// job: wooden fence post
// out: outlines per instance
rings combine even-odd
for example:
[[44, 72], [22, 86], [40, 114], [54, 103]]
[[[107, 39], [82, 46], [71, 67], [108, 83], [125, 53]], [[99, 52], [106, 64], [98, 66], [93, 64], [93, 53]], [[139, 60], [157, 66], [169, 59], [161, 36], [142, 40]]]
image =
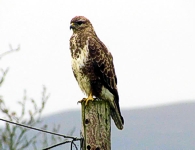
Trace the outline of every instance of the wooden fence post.
[[111, 136], [111, 126], [110, 111], [110, 107], [108, 102], [104, 100], [96, 99], [93, 100], [95, 101], [89, 101], [87, 105], [85, 107], [85, 102], [82, 102], [82, 135], [84, 139], [82, 150], [111, 150], [111, 140], [110, 142]]

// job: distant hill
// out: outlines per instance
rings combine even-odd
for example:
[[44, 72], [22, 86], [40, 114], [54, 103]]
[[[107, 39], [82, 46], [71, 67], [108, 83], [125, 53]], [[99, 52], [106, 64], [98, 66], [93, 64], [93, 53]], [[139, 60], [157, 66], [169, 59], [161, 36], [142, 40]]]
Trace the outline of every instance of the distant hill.
[[[195, 150], [195, 103], [190, 103], [185, 103], [175, 104], [163, 106], [149, 108], [122, 110], [123, 115], [125, 120], [125, 125], [124, 130], [121, 131], [116, 128], [114, 124], [112, 124], [112, 134], [111, 132], [112, 140], [112, 150]], [[79, 109], [74, 111], [63, 112], [53, 115], [44, 118], [44, 123], [48, 124], [49, 126], [54, 124], [61, 124], [61, 129], [60, 133], [66, 134], [74, 128], [75, 128], [74, 136], [80, 136], [81, 122], [81, 115]], [[63, 149], [62, 147], [58, 149]]]
[[[121, 131], [116, 128], [112, 120], [112, 129], [111, 136], [112, 150], [195, 150], [195, 102], [190, 102], [186, 103], [182, 103], [156, 107], [137, 109], [122, 110], [122, 112], [125, 122], [124, 130]], [[75, 110], [69, 111], [62, 112], [48, 116], [43, 118], [43, 124], [47, 124], [50, 131], [54, 125], [60, 124], [60, 129], [59, 133], [67, 135], [74, 129], [73, 136], [80, 137], [81, 121], [81, 117], [80, 110]], [[70, 150], [70, 145], [63, 145], [51, 150]], [[29, 136], [33, 136], [36, 132], [30, 131]], [[38, 142], [39, 140], [41, 145], [41, 137], [39, 137]], [[53, 145], [51, 141], [48, 146]], [[33, 148], [28, 148], [28, 150], [33, 150]], [[40, 149], [43, 146], [39, 145]]]

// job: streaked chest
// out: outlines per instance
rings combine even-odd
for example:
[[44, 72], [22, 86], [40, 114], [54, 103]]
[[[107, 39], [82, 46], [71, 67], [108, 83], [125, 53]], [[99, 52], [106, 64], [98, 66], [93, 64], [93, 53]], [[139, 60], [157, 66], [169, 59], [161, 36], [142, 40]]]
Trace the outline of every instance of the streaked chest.
[[90, 91], [91, 86], [90, 85], [89, 78], [86, 71], [83, 70], [86, 70], [86, 64], [88, 63], [89, 57], [89, 52], [87, 40], [84, 45], [85, 46], [81, 46], [78, 42], [77, 36], [71, 38], [71, 43], [70, 47], [72, 56], [72, 69], [74, 73], [78, 83], [82, 91], [88, 95], [88, 94]]
[[80, 70], [84, 67], [85, 67], [87, 61], [89, 57], [89, 52], [87, 40], [85, 42], [81, 42], [80, 38], [79, 38], [76, 34], [72, 36], [71, 41], [70, 47], [71, 51], [72, 59], [72, 66], [75, 71], [80, 72]]

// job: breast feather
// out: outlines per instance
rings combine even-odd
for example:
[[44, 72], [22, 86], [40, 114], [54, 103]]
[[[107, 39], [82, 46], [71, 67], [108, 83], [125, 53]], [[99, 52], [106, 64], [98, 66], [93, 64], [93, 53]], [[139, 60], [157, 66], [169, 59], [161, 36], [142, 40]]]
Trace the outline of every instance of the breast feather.
[[82, 49], [80, 49], [80, 54], [79, 52], [78, 57], [76, 57], [72, 58], [72, 68], [75, 74], [76, 74], [76, 78], [79, 85], [82, 91], [87, 95], [89, 95], [91, 87], [90, 82], [90, 81], [87, 75], [83, 73], [82, 68], [85, 67], [85, 64], [88, 58], [89, 51], [87, 45]]

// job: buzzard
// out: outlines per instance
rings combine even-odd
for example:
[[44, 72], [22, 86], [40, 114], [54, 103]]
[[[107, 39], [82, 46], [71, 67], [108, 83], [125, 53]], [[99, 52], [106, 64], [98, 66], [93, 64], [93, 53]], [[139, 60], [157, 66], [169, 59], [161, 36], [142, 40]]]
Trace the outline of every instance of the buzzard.
[[109, 101], [110, 106], [111, 110], [111, 115], [118, 129], [123, 130], [124, 121], [120, 111], [119, 102], [119, 97], [117, 87], [117, 79], [113, 63], [113, 57], [104, 44], [97, 36], [91, 23], [88, 19], [83, 16], [76, 16], [71, 20], [69, 28], [73, 30], [73, 34], [70, 39], [70, 48], [72, 59], [72, 67], [73, 73], [77, 81], [80, 88], [88, 97], [81, 100], [84, 101], [86, 106], [89, 100], [94, 100], [93, 96], [105, 100]]

